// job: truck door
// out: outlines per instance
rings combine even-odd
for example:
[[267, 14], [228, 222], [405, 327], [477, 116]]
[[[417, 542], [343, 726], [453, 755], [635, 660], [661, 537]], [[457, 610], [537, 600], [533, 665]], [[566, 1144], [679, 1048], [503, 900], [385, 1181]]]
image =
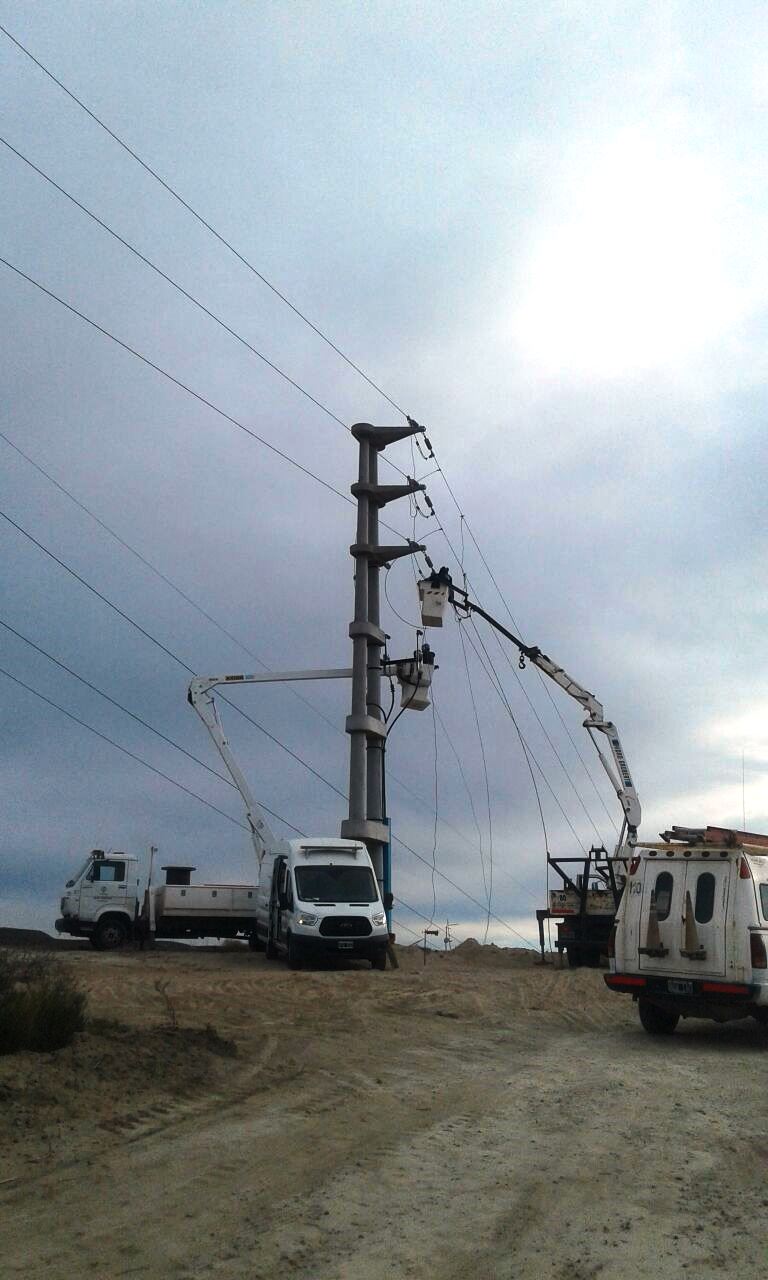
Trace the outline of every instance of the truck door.
[[[679, 967], [679, 954], [686, 873], [686, 866], [680, 862], [673, 864], [666, 862], [662, 864], [648, 860], [646, 866], [638, 934], [639, 972], [675, 972]], [[660, 941], [659, 954], [648, 954], [644, 950], [650, 940], [648, 930], [652, 899], [655, 906]]]
[[681, 954], [685, 948], [685, 924], [682, 920], [678, 948], [679, 968], [693, 975], [724, 975], [726, 964], [726, 934], [728, 899], [733, 862], [730, 858], [716, 861], [692, 860], [686, 864], [685, 895], [683, 908], [692, 911], [695, 936], [701, 959]]
[[290, 868], [287, 859], [282, 857], [277, 859], [274, 866], [271, 908], [271, 931], [273, 941], [284, 947], [287, 945], [288, 920], [293, 909], [293, 897]]
[[94, 919], [108, 907], [128, 910], [132, 918], [134, 914], [135, 898], [132, 887], [126, 884], [126, 860], [111, 857], [94, 861], [82, 882], [80, 894], [80, 917], [85, 920]]

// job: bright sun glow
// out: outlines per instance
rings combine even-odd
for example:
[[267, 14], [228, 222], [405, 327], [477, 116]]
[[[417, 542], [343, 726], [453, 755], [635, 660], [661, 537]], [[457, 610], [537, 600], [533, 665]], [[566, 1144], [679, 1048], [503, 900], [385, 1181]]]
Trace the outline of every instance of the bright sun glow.
[[525, 359], [541, 370], [612, 376], [673, 362], [723, 332], [733, 313], [734, 291], [725, 278], [721, 247], [723, 196], [713, 169], [690, 153], [682, 152], [647, 134], [625, 133], [597, 153], [591, 148], [577, 175], [568, 185], [571, 204], [566, 218], [538, 236], [526, 274], [528, 290], [513, 318], [514, 335]]

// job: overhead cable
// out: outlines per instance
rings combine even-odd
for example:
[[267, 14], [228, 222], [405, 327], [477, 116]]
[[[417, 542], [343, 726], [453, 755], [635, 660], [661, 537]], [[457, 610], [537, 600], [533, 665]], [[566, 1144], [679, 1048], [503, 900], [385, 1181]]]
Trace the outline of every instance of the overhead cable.
[[[249, 829], [245, 824], [219, 808], [186, 786], [149, 763], [140, 756], [126, 748], [35, 689], [0, 666], [0, 673], [99, 738], [123, 753], [180, 790], [184, 792], [242, 829], [248, 831]], [[264, 807], [267, 812], [293, 830], [298, 830], [279, 815]]]
[[222, 235], [155, 170], [72, 91], [59, 79], [14, 36], [1, 24], [0, 31], [48, 77], [181, 205], [211, 234], [225, 247], [325, 343], [395, 409], [404, 416], [407, 416], [402, 408], [379, 386], [316, 325], [274, 284]]

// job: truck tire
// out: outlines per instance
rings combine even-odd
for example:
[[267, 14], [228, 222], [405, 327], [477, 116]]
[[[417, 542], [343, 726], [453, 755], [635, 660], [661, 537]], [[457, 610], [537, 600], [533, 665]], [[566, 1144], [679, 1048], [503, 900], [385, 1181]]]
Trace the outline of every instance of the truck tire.
[[581, 948], [573, 945], [567, 948], [566, 951], [569, 968], [577, 968], [582, 966], [584, 962]]
[[118, 949], [124, 945], [128, 938], [128, 928], [125, 922], [119, 917], [108, 917], [99, 921], [92, 937], [92, 944], [99, 950], [113, 950]]
[[287, 941], [287, 959], [288, 967], [293, 970], [301, 969], [304, 959], [304, 951], [299, 942], [289, 933]]
[[673, 1010], [656, 1005], [641, 997], [638, 1002], [638, 1012], [641, 1023], [646, 1032], [652, 1035], [671, 1035], [675, 1031], [680, 1015]]

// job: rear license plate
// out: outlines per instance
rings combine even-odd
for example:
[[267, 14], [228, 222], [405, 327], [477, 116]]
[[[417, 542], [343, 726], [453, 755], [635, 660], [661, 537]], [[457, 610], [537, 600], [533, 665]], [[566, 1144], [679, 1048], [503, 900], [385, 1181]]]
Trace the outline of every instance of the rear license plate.
[[671, 994], [680, 995], [688, 995], [693, 994], [694, 987], [692, 981], [684, 980], [668, 980], [667, 984], [668, 990]]
[[352, 941], [339, 941], [337, 945], [339, 950], [352, 950], [354, 945]]

